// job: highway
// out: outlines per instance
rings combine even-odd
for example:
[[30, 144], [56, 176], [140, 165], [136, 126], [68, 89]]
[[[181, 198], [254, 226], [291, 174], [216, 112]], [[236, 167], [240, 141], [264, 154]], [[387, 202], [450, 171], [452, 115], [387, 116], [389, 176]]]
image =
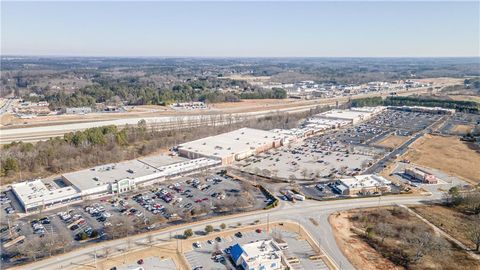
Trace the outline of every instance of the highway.
[[[141, 120], [145, 120], [148, 125], [160, 130], [167, 129], [178, 128], [178, 122], [184, 127], [189, 126], [193, 127], [203, 125], [222, 124], [221, 122], [216, 122], [213, 120], [226, 119], [230, 118], [236, 121], [241, 121], [246, 119], [259, 118], [281, 112], [293, 113], [305, 111], [318, 106], [336, 105], [337, 103], [342, 104], [352, 99], [376, 96], [388, 96], [391, 92], [383, 92], [379, 93], [370, 93], [357, 95], [348, 97], [344, 96], [340, 97], [314, 100], [305, 105], [298, 105], [286, 108], [276, 109], [267, 109], [260, 107], [256, 110], [248, 112], [228, 113], [220, 111], [214, 112], [202, 112], [196, 115], [157, 116], [122, 118], [111, 120], [94, 120], [86, 122], [66, 123], [60, 123], [38, 126], [34, 126], [6, 127], [0, 128], [0, 144], [6, 144], [14, 141], [35, 142], [43, 140], [47, 140], [52, 137], [62, 136], [67, 133], [88, 129], [89, 128], [110, 125], [122, 126], [129, 125], [135, 125]], [[406, 91], [394, 91], [400, 95], [408, 95], [421, 93], [427, 91], [425, 87]], [[224, 124], [229, 124], [227, 120]]]
[[[180, 225], [169, 229], [133, 236], [127, 238], [109, 241], [91, 245], [71, 252], [19, 267], [13, 268], [34, 270], [47, 269], [73, 269], [81, 265], [88, 265], [93, 268], [95, 253], [107, 247], [119, 254], [125, 249], [139, 249], [146, 246], [149, 240], [149, 235], [153, 236], [154, 244], [169, 241], [172, 235], [183, 234], [184, 229], [202, 230], [208, 224], [218, 227], [221, 223], [232, 224], [240, 223], [245, 224], [258, 220], [262, 223], [278, 221], [286, 221], [297, 222], [305, 228], [336, 264], [339, 269], [355, 269], [337, 246], [328, 218], [331, 214], [340, 211], [356, 208], [382, 206], [401, 204], [418, 204], [426, 200], [436, 200], [441, 198], [441, 193], [428, 196], [414, 196], [406, 195], [327, 201], [322, 202], [309, 200], [295, 203], [283, 202], [276, 208], [266, 211], [257, 211], [239, 215], [219, 217], [190, 224]], [[317, 226], [310, 222], [310, 217], [319, 222]]]
[[264, 110], [252, 112], [225, 114], [212, 114], [173, 116], [142, 117], [134, 118], [127, 118], [112, 120], [65, 124], [34, 127], [28, 127], [5, 129], [0, 129], [0, 144], [6, 144], [15, 141], [34, 142], [42, 140], [46, 140], [52, 137], [62, 136], [67, 133], [102, 126], [113, 125], [121, 127], [127, 125], [137, 125], [140, 120], [145, 120], [147, 126], [153, 127], [159, 130], [166, 129], [177, 129], [181, 127], [190, 127], [210, 125], [221, 125], [228, 124], [250, 119], [263, 117], [281, 112], [292, 113], [303, 112], [320, 105], [333, 105], [337, 101], [331, 101], [318, 104], [307, 105], [289, 108], [271, 110]]

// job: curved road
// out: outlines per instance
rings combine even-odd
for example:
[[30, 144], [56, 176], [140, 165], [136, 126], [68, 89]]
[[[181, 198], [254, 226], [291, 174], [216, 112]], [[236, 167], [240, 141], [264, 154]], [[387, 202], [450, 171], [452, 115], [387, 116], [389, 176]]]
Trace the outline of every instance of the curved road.
[[[128, 238], [109, 241], [96, 244], [34, 263], [16, 268], [21, 269], [37, 270], [44, 269], [65, 269], [78, 267], [80, 265], [93, 265], [94, 254], [108, 246], [111, 250], [120, 251], [128, 249], [127, 239], [130, 241], [130, 248], [140, 248], [148, 243], [148, 235], [152, 235], [155, 243], [169, 241], [171, 235], [182, 234], [185, 229], [190, 228], [194, 230], [202, 230], [208, 224], [218, 227], [221, 223], [232, 224], [236, 224], [240, 221], [242, 224], [251, 223], [258, 219], [262, 223], [277, 221], [290, 221], [297, 222], [303, 226], [337, 265], [339, 269], [354, 269], [354, 268], [338, 247], [335, 241], [331, 227], [328, 221], [329, 215], [335, 212], [356, 208], [382, 206], [400, 204], [418, 204], [426, 200], [434, 200], [441, 199], [441, 194], [437, 193], [429, 196], [411, 196], [407, 195], [352, 199], [329, 201], [322, 202], [316, 201], [310, 201], [298, 202], [294, 204], [287, 202], [282, 202], [279, 207], [272, 209], [268, 211], [247, 213], [239, 215], [221, 217], [198, 222], [194, 224], [188, 224], [177, 226], [173, 228], [147, 234], [132, 236]], [[309, 218], [317, 220], [318, 226], [313, 225]]]

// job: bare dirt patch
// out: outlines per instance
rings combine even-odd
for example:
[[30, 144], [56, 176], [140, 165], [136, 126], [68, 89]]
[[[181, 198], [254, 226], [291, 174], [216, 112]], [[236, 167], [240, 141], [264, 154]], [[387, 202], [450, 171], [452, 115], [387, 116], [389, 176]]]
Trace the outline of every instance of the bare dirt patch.
[[396, 148], [398, 147], [408, 140], [410, 138], [407, 136], [403, 136], [391, 135], [376, 143], [376, 145], [389, 148]]
[[409, 150], [404, 156], [407, 159], [416, 164], [423, 166], [437, 169], [460, 177], [471, 183], [476, 184], [480, 182], [480, 171], [478, 168], [478, 164], [480, 164], [480, 151], [479, 147], [471, 143], [460, 141], [459, 137], [451, 136], [438, 136], [426, 135], [412, 144]]

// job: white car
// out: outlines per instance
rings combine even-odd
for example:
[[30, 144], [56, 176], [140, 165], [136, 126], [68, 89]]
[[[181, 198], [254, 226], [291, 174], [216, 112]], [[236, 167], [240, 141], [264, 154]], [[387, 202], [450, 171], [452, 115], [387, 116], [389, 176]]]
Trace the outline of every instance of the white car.
[[194, 242], [193, 245], [195, 248], [201, 248], [201, 246], [200, 242], [196, 241], [198, 242]]

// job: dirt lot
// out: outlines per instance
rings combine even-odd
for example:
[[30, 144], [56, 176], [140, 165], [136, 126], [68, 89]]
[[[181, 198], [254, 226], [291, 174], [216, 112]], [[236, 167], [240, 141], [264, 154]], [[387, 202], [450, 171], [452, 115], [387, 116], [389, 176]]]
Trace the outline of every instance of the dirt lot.
[[467, 143], [459, 140], [459, 138], [454, 136], [438, 136], [426, 135], [413, 143], [409, 150], [404, 156], [412, 162], [423, 166], [437, 169], [460, 177], [473, 184], [476, 184], [480, 182], [480, 171], [478, 168], [478, 164], [480, 164], [480, 149], [472, 143]]
[[463, 135], [468, 133], [472, 131], [473, 127], [473, 125], [466, 125], [458, 124], [460, 125], [456, 125], [452, 128], [452, 132], [457, 133], [455, 134]]
[[406, 136], [404, 136], [391, 135], [376, 143], [376, 145], [389, 148], [396, 148], [402, 144], [410, 138]]
[[332, 226], [335, 236], [336, 241], [343, 253], [354, 266], [358, 269], [370, 270], [391, 269], [404, 269], [401, 267], [395, 265], [387, 259], [382, 256], [366, 243], [363, 241], [355, 234], [351, 230], [351, 225], [348, 219], [349, 213], [344, 212], [337, 215], [330, 216], [329, 221]]
[[459, 212], [454, 209], [436, 205], [437, 206], [415, 206], [410, 208], [435, 225], [446, 232], [453, 237], [472, 249], [475, 248], [474, 243], [469, 239], [468, 235], [469, 225], [473, 222], [471, 218], [463, 213]]
[[[435, 235], [429, 226], [408, 212], [389, 207], [355, 210], [334, 214], [329, 219], [334, 231], [337, 243], [345, 255], [357, 269], [404, 269], [402, 265], [408, 265], [408, 269], [479, 269], [480, 263], [473, 259], [469, 255], [441, 237]], [[437, 249], [423, 248], [415, 244], [415, 241], [407, 242], [407, 237], [422, 237], [423, 232], [429, 232], [434, 242], [442, 245]], [[422, 250], [424, 255], [417, 260], [413, 259], [418, 250]], [[384, 228], [384, 237], [379, 233]]]

